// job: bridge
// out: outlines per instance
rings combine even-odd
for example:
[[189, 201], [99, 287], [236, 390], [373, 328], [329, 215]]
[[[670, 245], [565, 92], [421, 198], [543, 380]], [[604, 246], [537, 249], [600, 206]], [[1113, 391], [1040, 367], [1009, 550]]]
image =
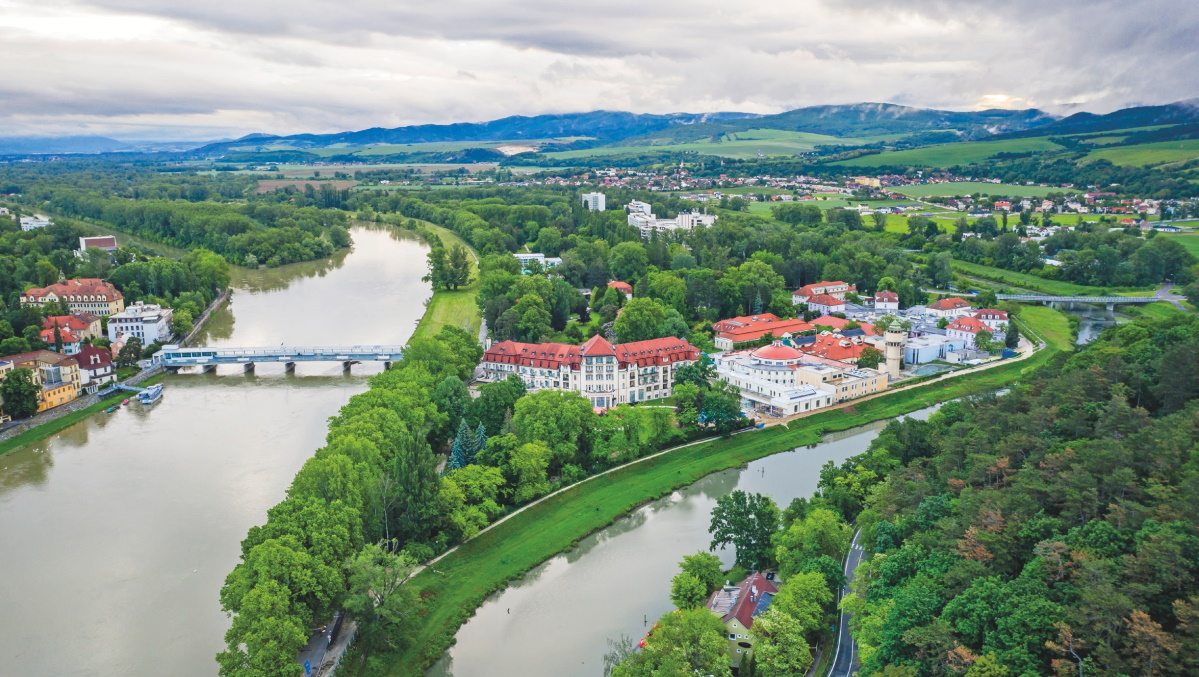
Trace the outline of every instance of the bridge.
[[341, 362], [344, 369], [349, 370], [352, 364], [360, 362], [383, 362], [386, 367], [402, 358], [404, 348], [400, 346], [385, 345], [363, 346], [323, 346], [295, 347], [291, 346], [265, 347], [186, 347], [175, 345], [166, 345], [152, 356], [152, 364], [175, 371], [182, 367], [199, 366], [205, 372], [215, 370], [217, 365], [241, 364], [246, 372], [252, 372], [257, 364], [284, 364], [286, 371], [293, 371], [297, 362]]
[[[997, 294], [996, 299], [1029, 302], [1051, 302], [1113, 304], [1131, 304], [1152, 303], [1165, 299], [1154, 296], [1063, 296], [1039, 294]], [[970, 296], [974, 294], [964, 294]]]

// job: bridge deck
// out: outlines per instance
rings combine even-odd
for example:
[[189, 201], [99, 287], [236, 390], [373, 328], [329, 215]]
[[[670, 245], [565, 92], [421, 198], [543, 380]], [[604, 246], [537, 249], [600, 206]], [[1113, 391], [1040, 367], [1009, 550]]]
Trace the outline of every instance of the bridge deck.
[[1151, 303], [1163, 300], [1164, 299], [1154, 296], [1137, 297], [1127, 296], [1062, 296], [1035, 294], [1031, 295], [999, 294], [995, 297], [1000, 300], [1043, 302], [1105, 303], [1130, 304]]
[[166, 346], [154, 355], [153, 362], [168, 367], [198, 365], [311, 362], [341, 362], [364, 361], [393, 362], [402, 359], [404, 347], [391, 345], [365, 345], [361, 346], [321, 346], [235, 347], [216, 348], [212, 347], [190, 347]]

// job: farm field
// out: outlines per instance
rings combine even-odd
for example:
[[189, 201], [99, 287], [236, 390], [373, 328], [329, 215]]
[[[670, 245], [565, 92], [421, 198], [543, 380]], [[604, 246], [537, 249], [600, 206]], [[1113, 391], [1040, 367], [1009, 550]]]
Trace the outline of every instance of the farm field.
[[947, 182], [945, 183], [929, 184], [891, 188], [889, 190], [913, 197], [953, 197], [971, 195], [979, 193], [989, 196], [1018, 197], [1042, 197], [1052, 192], [1079, 192], [1075, 189], [1066, 189], [1054, 187], [1030, 186], [1023, 186], [1007, 184], [998, 184], [983, 182]]
[[1136, 166], [1185, 161], [1199, 157], [1199, 139], [1188, 139], [1093, 150], [1082, 161], [1107, 160], [1117, 165]]
[[813, 151], [817, 145], [863, 145], [895, 137], [837, 137], [818, 134], [777, 130], [750, 130], [724, 136], [719, 142], [695, 142], [691, 143], [645, 146], [613, 146], [582, 150], [547, 153], [546, 156], [554, 159], [591, 157], [632, 153], [673, 152], [694, 152], [702, 154], [742, 159], [756, 157], [760, 151], [765, 156], [786, 156]]
[[1162, 233], [1157, 236], [1164, 237], [1176, 240], [1183, 245], [1186, 250], [1197, 257], [1199, 257], [1199, 233], [1186, 233], [1170, 234]]
[[837, 166], [856, 167], [866, 167], [890, 165], [903, 165], [937, 167], [947, 167], [981, 162], [999, 153], [1023, 153], [1059, 151], [1064, 149], [1045, 138], [1026, 138], [997, 141], [985, 141], [942, 144], [907, 150], [886, 152], [879, 154], [869, 155], [833, 163]]

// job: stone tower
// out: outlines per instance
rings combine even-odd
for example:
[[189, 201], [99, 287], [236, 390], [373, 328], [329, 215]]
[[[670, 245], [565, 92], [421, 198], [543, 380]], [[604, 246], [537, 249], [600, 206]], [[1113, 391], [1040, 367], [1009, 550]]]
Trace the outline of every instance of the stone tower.
[[892, 325], [884, 331], [885, 343], [885, 350], [884, 355], [886, 363], [886, 370], [891, 381], [898, 380], [900, 372], [900, 368], [903, 356], [903, 349], [907, 333], [903, 328]]

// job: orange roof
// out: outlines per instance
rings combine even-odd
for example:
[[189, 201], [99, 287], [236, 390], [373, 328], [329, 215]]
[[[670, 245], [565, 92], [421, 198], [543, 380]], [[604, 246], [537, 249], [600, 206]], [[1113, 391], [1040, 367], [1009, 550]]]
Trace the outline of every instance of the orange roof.
[[800, 319], [782, 320], [770, 312], [757, 315], [735, 317], [716, 322], [712, 326], [718, 337], [728, 339], [735, 343], [739, 343], [757, 340], [770, 333], [779, 338], [786, 333], [794, 334], [811, 330], [814, 326]]
[[[813, 325], [832, 327], [837, 330], [843, 330], [850, 320], [829, 315], [823, 315], [812, 320]], [[865, 335], [873, 336], [878, 334], [872, 324], [859, 322], [859, 326], [863, 331]]]
[[832, 306], [845, 305], [845, 302], [829, 295], [821, 294], [808, 298], [807, 303], [810, 305]]
[[969, 303], [963, 299], [958, 297], [952, 297], [948, 298], [942, 299], [930, 305], [929, 307], [936, 310], [952, 310], [971, 307]]
[[575, 370], [579, 369], [584, 357], [605, 356], [615, 356], [622, 366], [633, 364], [640, 366], [664, 365], [682, 361], [693, 361], [699, 358], [699, 350], [685, 340], [671, 337], [614, 345], [597, 335], [581, 346], [558, 343], [531, 344], [512, 341], [505, 341], [494, 344], [486, 350], [483, 358], [484, 362], [514, 364], [527, 367], [556, 369], [566, 366]]
[[798, 290], [793, 292], [793, 296], [811, 296], [823, 293], [828, 287], [839, 286], [846, 286], [848, 291], [852, 291], [856, 292], [856, 285], [849, 285], [842, 281], [823, 281], [821, 282], [805, 285]]
[[1001, 320], [1005, 321], [1009, 319], [1007, 311], [996, 309], [987, 308], [977, 310], [972, 317], [982, 320]]
[[972, 333], [976, 333], [981, 330], [985, 329], [989, 330], [989, 328], [979, 320], [973, 317], [962, 317], [947, 325], [947, 329], [952, 329]]
[[22, 292], [22, 297], [31, 297], [38, 298], [46, 296], [52, 292], [58, 297], [83, 296], [98, 296], [105, 300], [110, 301], [123, 298], [123, 296], [112, 284], [96, 278], [81, 278], [67, 280], [41, 288], [32, 288]]
[[858, 358], [863, 348], [870, 344], [860, 341], [856, 342], [837, 333], [818, 334], [814, 343], [801, 346], [802, 350], [807, 353], [834, 360], [842, 361]]
[[87, 329], [97, 320], [92, 316], [88, 316], [94, 318], [89, 321], [82, 318], [78, 315], [67, 315], [63, 316], [51, 316], [44, 318], [42, 325], [42, 329], [51, 329], [56, 325], [62, 328], [77, 331], [82, 331]]
[[625, 282], [621, 281], [610, 281], [607, 286], [610, 288], [615, 288], [622, 292], [628, 294], [632, 294], [633, 290], [632, 286]]
[[750, 353], [755, 357], [763, 359], [780, 360], [786, 360], [797, 359], [801, 357], [802, 353], [793, 347], [784, 345], [780, 343], [773, 343], [773, 344], [759, 348]]
[[[69, 330], [60, 328], [59, 331], [64, 343], [75, 343], [80, 341], [80, 337]], [[42, 341], [50, 344], [55, 343], [54, 328], [44, 329], [40, 333]]]
[[893, 302], [898, 302], [899, 298], [898, 294], [892, 291], [886, 290], [881, 290], [875, 296], [876, 302], [880, 301]]

